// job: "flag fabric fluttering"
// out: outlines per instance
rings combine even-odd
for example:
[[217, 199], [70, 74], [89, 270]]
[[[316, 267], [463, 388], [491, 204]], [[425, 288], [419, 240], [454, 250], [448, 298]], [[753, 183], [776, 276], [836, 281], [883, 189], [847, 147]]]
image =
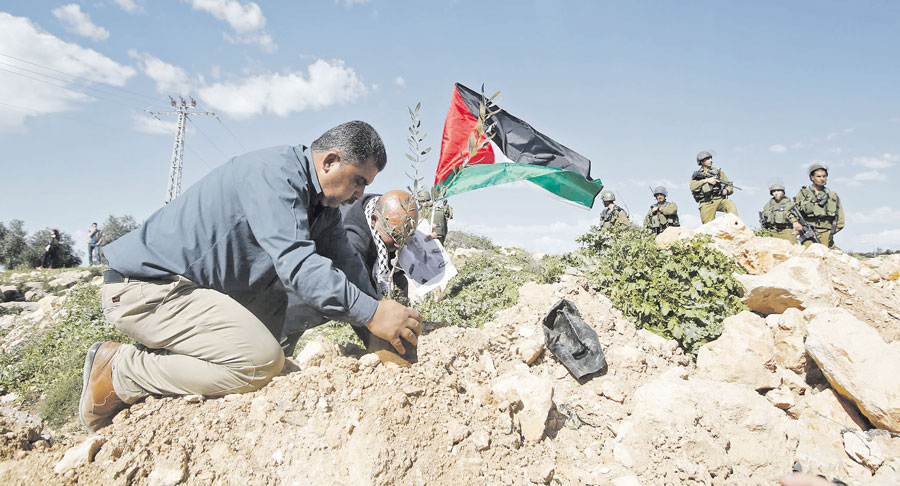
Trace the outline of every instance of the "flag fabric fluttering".
[[591, 164], [590, 160], [537, 131], [529, 124], [501, 109], [487, 120], [487, 124], [495, 124], [494, 130], [496, 134], [489, 143], [478, 151], [456, 177], [452, 177], [454, 170], [463, 164], [462, 152], [467, 152], [470, 136], [475, 130], [482, 101], [482, 95], [456, 82], [443, 133], [440, 156], [435, 177], [435, 185], [448, 184], [447, 196], [494, 185], [520, 181], [526, 181], [563, 199], [589, 209], [603, 186], [600, 180], [592, 179], [590, 175]]

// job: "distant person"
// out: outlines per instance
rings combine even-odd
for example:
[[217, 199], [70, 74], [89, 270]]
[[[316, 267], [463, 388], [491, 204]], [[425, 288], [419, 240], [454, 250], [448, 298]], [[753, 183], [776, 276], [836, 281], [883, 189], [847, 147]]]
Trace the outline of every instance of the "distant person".
[[[845, 221], [843, 207], [837, 194], [833, 190], [826, 188], [828, 169], [820, 164], [813, 164], [808, 171], [809, 178], [812, 183], [809, 187], [803, 186], [795, 198], [794, 202], [806, 221], [812, 226], [816, 233], [820, 243], [830, 248], [834, 247], [834, 235], [843, 229]], [[802, 231], [802, 225], [798, 222], [793, 222], [794, 230]], [[811, 245], [814, 241], [810, 239], [803, 242], [804, 247]]]
[[658, 186], [652, 190], [657, 202], [651, 206], [644, 220], [644, 228], [656, 234], [663, 232], [666, 228], [680, 226], [677, 204], [667, 201], [668, 190], [663, 186]]
[[797, 245], [797, 238], [794, 229], [794, 225], [798, 218], [792, 212], [795, 203], [789, 198], [785, 197], [785, 187], [780, 184], [774, 184], [768, 189], [772, 197], [766, 204], [760, 214], [760, 223], [762, 228], [770, 230], [773, 234], [773, 237], [783, 239]]
[[726, 176], [723, 170], [712, 166], [713, 161], [712, 156], [709, 152], [703, 151], [697, 154], [697, 163], [701, 167], [691, 175], [690, 189], [695, 200], [699, 205], [701, 220], [703, 224], [713, 220], [717, 212], [721, 212], [738, 215], [737, 209], [734, 203], [726, 198], [734, 192], [734, 186]]
[[103, 247], [111, 269], [104, 271], [101, 300], [105, 317], [120, 331], [136, 340], [139, 345], [99, 342], [92, 344], [85, 359], [79, 414], [82, 423], [91, 433], [109, 424], [116, 413], [148, 395], [190, 395], [216, 396], [257, 391], [281, 371], [285, 358], [281, 340], [286, 331], [311, 328], [332, 320], [347, 322], [387, 341], [401, 355], [407, 350], [403, 344], [415, 346], [421, 330], [421, 314], [395, 301], [373, 299], [352, 282], [366, 281], [363, 266], [349, 245], [338, 207], [357, 201], [388, 161], [382, 139], [368, 123], [353, 120], [328, 130], [310, 145], [268, 147], [235, 157], [210, 172], [177, 198], [151, 215], [139, 228]]
[[58, 256], [60, 245], [60, 232], [56, 229], [52, 229], [50, 235], [48, 245], [46, 245], [45, 250], [41, 259], [41, 263], [38, 269], [50, 269], [54, 268], [54, 265], [58, 264]]
[[98, 225], [95, 221], [92, 225], [89, 235], [89, 243], [88, 245], [89, 249], [88, 253], [89, 257], [89, 265], [92, 266], [96, 264], [100, 265], [101, 261], [100, 260], [99, 248], [102, 241], [102, 233], [98, 227]]
[[429, 190], [424, 190], [419, 193], [418, 197], [421, 209], [420, 217], [430, 221], [432, 225], [432, 231], [443, 246], [444, 242], [448, 233], [448, 221], [453, 218], [452, 208], [445, 198], [437, 201], [436, 207]]
[[615, 194], [611, 191], [603, 191], [600, 196], [605, 208], [601, 214], [599, 227], [601, 231], [615, 226], [628, 227], [631, 222], [625, 210], [615, 204]]

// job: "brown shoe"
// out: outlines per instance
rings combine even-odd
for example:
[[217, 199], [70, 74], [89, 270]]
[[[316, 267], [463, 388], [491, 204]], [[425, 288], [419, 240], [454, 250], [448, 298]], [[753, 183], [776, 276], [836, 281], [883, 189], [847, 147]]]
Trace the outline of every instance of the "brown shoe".
[[79, 406], [79, 414], [82, 424], [92, 433], [110, 424], [113, 418], [117, 412], [129, 406], [116, 395], [113, 387], [111, 362], [121, 345], [117, 343], [107, 342], [97, 342], [92, 345], [87, 354], [83, 372], [83, 388]]

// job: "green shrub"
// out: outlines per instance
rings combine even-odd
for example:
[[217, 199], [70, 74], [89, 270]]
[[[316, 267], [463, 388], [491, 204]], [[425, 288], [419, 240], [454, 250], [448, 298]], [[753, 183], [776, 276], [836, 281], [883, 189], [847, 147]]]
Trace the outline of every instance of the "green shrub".
[[461, 231], [449, 231], [443, 245], [448, 249], [463, 248], [473, 248], [485, 250], [494, 250], [497, 248], [489, 238], [474, 234]]
[[619, 309], [640, 328], [644, 328], [664, 337], [677, 340], [687, 354], [695, 356], [701, 345], [717, 338], [722, 333], [722, 320], [745, 309], [741, 299], [742, 287], [731, 274], [739, 269], [732, 259], [709, 247], [710, 237], [705, 235], [678, 242], [665, 252], [656, 246], [653, 236], [647, 232], [622, 229], [600, 231], [594, 226], [588, 233], [579, 237], [582, 248], [573, 258], [582, 266], [592, 286], [609, 297], [615, 307]]
[[755, 236], [764, 237], [773, 237], [775, 236], [772, 230], [765, 228], [759, 228], [754, 230], [754, 232]]
[[26, 402], [36, 402], [44, 393], [46, 397], [40, 408], [41, 415], [53, 426], [61, 425], [76, 414], [81, 385], [81, 375], [86, 352], [95, 341], [133, 342], [107, 323], [101, 309], [98, 287], [83, 285], [72, 289], [60, 307], [59, 323], [0, 355], [0, 394], [14, 391], [20, 394]]

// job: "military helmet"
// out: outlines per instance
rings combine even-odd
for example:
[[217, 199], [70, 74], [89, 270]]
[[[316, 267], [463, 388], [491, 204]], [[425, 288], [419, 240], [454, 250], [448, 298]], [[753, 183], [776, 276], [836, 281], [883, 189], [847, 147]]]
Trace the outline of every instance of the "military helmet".
[[611, 191], [603, 191], [600, 196], [602, 201], [605, 203], [607, 202], [611, 202], [615, 201], [615, 196], [613, 192]]
[[654, 196], [658, 194], [661, 194], [667, 197], [668, 193], [667, 189], [663, 186], [658, 186], [653, 189], [653, 192]]
[[775, 191], [777, 190], [786, 191], [784, 186], [781, 184], [774, 184], [770, 186], [769, 190], [770, 194]]
[[417, 200], [420, 202], [424, 202], [431, 201], [431, 195], [429, 190], [423, 189], [418, 192], [417, 196]]
[[712, 158], [712, 154], [706, 151], [702, 151], [697, 154], [697, 162], [698, 164], [702, 163], [702, 161], [708, 158]]
[[811, 177], [815, 171], [820, 170], [824, 170], [828, 175], [828, 169], [826, 166], [817, 163], [810, 166], [808, 171], [808, 175]]

